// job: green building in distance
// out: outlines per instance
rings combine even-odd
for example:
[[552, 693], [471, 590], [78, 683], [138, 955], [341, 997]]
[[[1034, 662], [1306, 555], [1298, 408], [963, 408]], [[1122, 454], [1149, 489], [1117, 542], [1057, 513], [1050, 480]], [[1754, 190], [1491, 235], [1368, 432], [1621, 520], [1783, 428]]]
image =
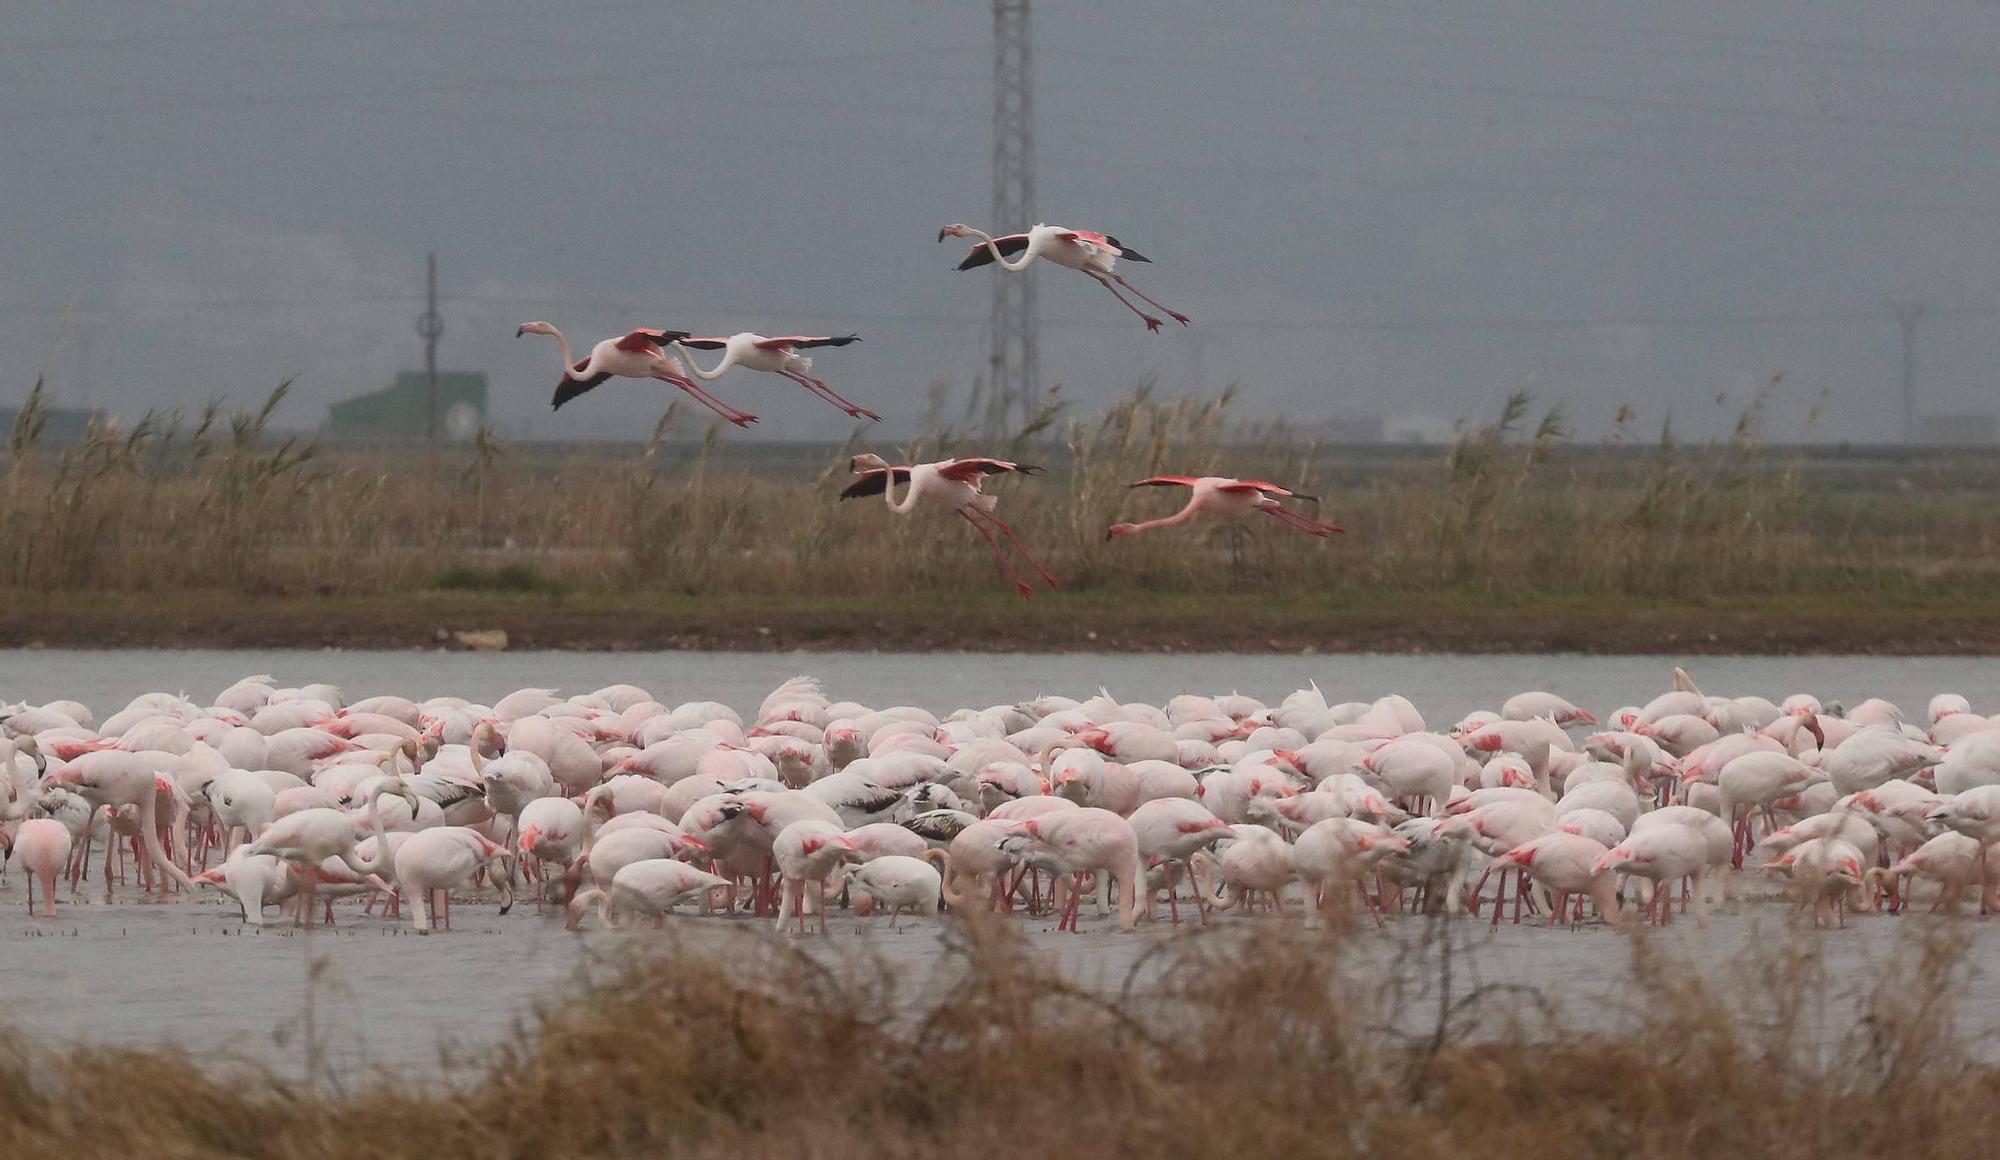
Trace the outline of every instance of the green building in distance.
[[[428, 427], [428, 378], [423, 371], [401, 372], [389, 388], [339, 402], [330, 408], [326, 434], [335, 439], [378, 440], [424, 440]], [[439, 371], [437, 388], [438, 436], [443, 441], [461, 442], [471, 440], [488, 420], [488, 385], [485, 373]]]

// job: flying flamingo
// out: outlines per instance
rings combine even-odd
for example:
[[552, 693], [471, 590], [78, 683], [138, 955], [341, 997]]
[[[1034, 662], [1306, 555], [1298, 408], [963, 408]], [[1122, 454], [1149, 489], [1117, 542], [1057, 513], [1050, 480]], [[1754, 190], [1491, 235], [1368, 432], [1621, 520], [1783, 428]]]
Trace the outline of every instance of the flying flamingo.
[[[841, 500], [881, 493], [891, 511], [907, 515], [922, 500], [948, 505], [985, 537], [1001, 567], [1024, 598], [1031, 596], [1034, 588], [1022, 580], [1011, 566], [993, 534], [996, 528], [1053, 590], [1059, 586], [1053, 575], [1029, 554], [1008, 524], [993, 515], [998, 499], [982, 490], [984, 476], [1009, 473], [1040, 474], [1041, 468], [994, 458], [951, 459], [911, 466], [892, 466], [872, 452], [852, 457], [849, 471], [862, 477], [841, 492]], [[895, 499], [893, 483], [909, 484], [902, 500]]]
[[[1157, 332], [1163, 323], [1131, 303], [1112, 285], [1114, 281], [1185, 326], [1190, 319], [1141, 293], [1114, 270], [1118, 258], [1147, 263], [1151, 261], [1107, 234], [1038, 224], [1026, 233], [1005, 235], [997, 238], [958, 222], [941, 228], [937, 240], [941, 242], [948, 236], [976, 238], [975, 246], [958, 267], [960, 271], [991, 263], [1010, 273], [1022, 270], [1038, 257], [1084, 273], [1099, 283], [1144, 321], [1149, 331]], [[1020, 255], [1010, 262], [1007, 255]]]
[[671, 383], [740, 428], [757, 421], [757, 417], [729, 406], [692, 381], [679, 360], [667, 354], [664, 346], [688, 335], [684, 332], [640, 327], [616, 339], [606, 339], [594, 345], [584, 360], [574, 360], [570, 343], [560, 330], [546, 321], [533, 321], [517, 327], [517, 337], [530, 333], [556, 336], [561, 345], [564, 369], [551, 404], [554, 410], [612, 377], [651, 378]]
[[[808, 374], [813, 360], [795, 353], [801, 349], [845, 346], [860, 341], [857, 335], [835, 336], [792, 336], [768, 337], [750, 332], [742, 332], [726, 337], [694, 337], [680, 335], [674, 344], [687, 361], [688, 370], [704, 381], [714, 381], [735, 366], [778, 374], [797, 383], [853, 417], [880, 421], [879, 415], [846, 399], [835, 392], [822, 380]], [[689, 348], [724, 351], [723, 357], [713, 370], [704, 371], [689, 352]]]
[[1130, 487], [1187, 487], [1193, 491], [1188, 503], [1174, 515], [1140, 523], [1115, 523], [1107, 530], [1106, 539], [1135, 534], [1155, 528], [1185, 523], [1204, 511], [1232, 518], [1259, 512], [1272, 516], [1289, 526], [1315, 536], [1325, 537], [1345, 530], [1338, 525], [1315, 520], [1284, 507], [1278, 497], [1317, 501], [1316, 497], [1306, 496], [1269, 482], [1221, 477], [1195, 477], [1162, 475], [1136, 481]]

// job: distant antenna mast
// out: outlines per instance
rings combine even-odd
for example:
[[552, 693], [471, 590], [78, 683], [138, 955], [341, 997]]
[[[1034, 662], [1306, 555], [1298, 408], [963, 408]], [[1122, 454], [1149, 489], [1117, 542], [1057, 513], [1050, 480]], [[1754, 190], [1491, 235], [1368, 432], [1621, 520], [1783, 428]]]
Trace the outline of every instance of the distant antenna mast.
[[436, 444], [438, 437], [438, 375], [436, 354], [438, 341], [444, 330], [444, 324], [438, 308], [437, 272], [436, 257], [434, 251], [427, 256], [427, 307], [417, 320], [417, 332], [425, 342], [426, 372], [426, 440]]
[[[1030, 19], [1030, 0], [994, 0], [993, 179], [993, 220], [995, 231], [1024, 230], [1036, 224]], [[1004, 418], [1017, 403], [1024, 417], [1031, 413], [1040, 383], [1037, 327], [1036, 272], [1032, 269], [992, 278], [990, 378], [996, 414]]]
[[1902, 387], [1903, 443], [1907, 446], [1916, 444], [1917, 438], [1916, 370], [1916, 348], [1918, 325], [1924, 312], [1922, 303], [1895, 303], [1891, 305], [1902, 329]]

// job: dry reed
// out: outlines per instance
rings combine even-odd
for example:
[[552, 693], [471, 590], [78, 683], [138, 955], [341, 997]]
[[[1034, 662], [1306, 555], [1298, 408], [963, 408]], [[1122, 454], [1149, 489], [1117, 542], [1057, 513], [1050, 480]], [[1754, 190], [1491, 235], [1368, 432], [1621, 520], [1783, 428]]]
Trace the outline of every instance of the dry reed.
[[[1051, 396], [1014, 429], [978, 439], [945, 423], [901, 450], [914, 459], [974, 450], [1048, 463], [1048, 476], [1000, 483], [1003, 513], [1072, 590], [1249, 591], [1304, 598], [1364, 591], [1508, 597], [1527, 592], [1633, 599], [1815, 594], [1836, 597], [1989, 596], [1995, 591], [1995, 526], [1983, 479], [1913, 461], [1864, 486], [1841, 474], [1839, 460], [1808, 460], [1763, 443], [1765, 394], [1752, 398], [1729, 440], [1685, 448], [1667, 425], [1654, 445], [1640, 445], [1622, 421], [1601, 448], [1576, 448], [1559, 412], [1534, 417], [1525, 395], [1439, 453], [1378, 460], [1365, 472], [1283, 429], [1232, 421], [1231, 398], [1165, 400], [1143, 388], [1095, 418], [1072, 416]], [[889, 517], [876, 502], [836, 502], [853, 442], [827, 456], [816, 479], [762, 470], [711, 426], [692, 444], [673, 438], [688, 416], [672, 408], [638, 454], [603, 449], [560, 456], [504, 446], [486, 431], [470, 447], [431, 455], [406, 449], [326, 449], [269, 434], [283, 386], [257, 411], [146, 418], [128, 428], [99, 424], [74, 446], [51, 447], [39, 435], [45, 408], [39, 387], [20, 411], [0, 492], [0, 590], [82, 592], [230, 591], [251, 594], [386, 594], [433, 587], [551, 588], [766, 597], [879, 593], [939, 596], [992, 585], [991, 562], [969, 532]], [[1322, 494], [1321, 515], [1345, 524], [1348, 535], [1323, 543], [1255, 524], [1214, 525], [1106, 544], [1109, 522], [1167, 513], [1177, 496], [1127, 490], [1129, 481], [1158, 471], [1257, 474]]]
[[1814, 942], [1763, 942], [1722, 991], [1701, 982], [1710, 974], [1640, 944], [1624, 977], [1609, 967], [1598, 981], [1634, 998], [1628, 1009], [1572, 1021], [1583, 997], [1495, 987], [1448, 991], [1460, 924], [1438, 920], [1387, 969], [1351, 936], [1226, 929], [1160, 940], [1118, 993], [1081, 988], [1054, 973], [1013, 933], [960, 926], [955, 950], [919, 979], [860, 956], [807, 951], [760, 933], [732, 932], [691, 945], [645, 931], [621, 965], [572, 1000], [552, 1006], [457, 1083], [389, 1075], [352, 1085], [286, 1082], [271, 1068], [209, 1069], [171, 1051], [95, 1048], [54, 1052], [18, 1038], [0, 1039], [0, 1125], [15, 1154], [208, 1156], [926, 1156], [974, 1153], [1084, 1158], [1241, 1155], [1352, 1156], [1928, 1157], [1982, 1154], [2000, 1128], [2000, 1106], [1987, 1097], [2000, 1072], [1949, 1019], [1967, 972], [1964, 944], [1937, 933], [1863, 979], [1829, 982]]

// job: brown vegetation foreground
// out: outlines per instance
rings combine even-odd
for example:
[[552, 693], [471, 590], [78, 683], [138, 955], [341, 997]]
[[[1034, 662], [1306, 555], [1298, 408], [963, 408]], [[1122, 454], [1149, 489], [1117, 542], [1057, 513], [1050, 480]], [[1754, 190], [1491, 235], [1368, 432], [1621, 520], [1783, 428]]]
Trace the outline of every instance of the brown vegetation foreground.
[[1465, 990], [1466, 963], [1440, 941], [1411, 948], [1394, 978], [1349, 961], [1340, 941], [1280, 931], [1198, 933], [1164, 941], [1120, 994], [1091, 992], [1061, 980], [1013, 935], [961, 928], [962, 951], [918, 979], [746, 933], [728, 957], [678, 946], [641, 955], [543, 1016], [457, 1088], [437, 1079], [388, 1077], [357, 1088], [206, 1070], [171, 1052], [97, 1048], [57, 1054], [16, 1041], [0, 1044], [0, 1127], [12, 1155], [905, 1157], [947, 1155], [1066, 1157], [1348, 1156], [1935, 1157], [1987, 1154], [2000, 1134], [1999, 1067], [1979, 1060], [1949, 1019], [1964, 970], [1963, 947], [1939, 934], [1868, 980], [1827, 980], [1811, 943], [1769, 945], [1731, 972], [1725, 995], [1655, 950], [1640, 946], [1629, 977], [1600, 980], [1630, 1000], [1586, 1029], [1573, 1023], [1584, 996], [1539, 996], [1505, 988]]

